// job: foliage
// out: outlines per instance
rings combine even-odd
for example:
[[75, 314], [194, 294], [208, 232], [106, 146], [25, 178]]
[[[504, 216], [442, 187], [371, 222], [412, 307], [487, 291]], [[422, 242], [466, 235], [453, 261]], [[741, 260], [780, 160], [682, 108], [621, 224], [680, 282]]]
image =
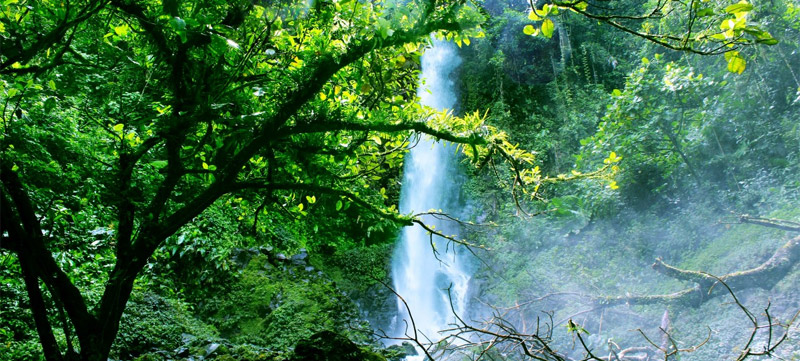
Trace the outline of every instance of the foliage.
[[279, 263], [274, 265], [268, 261], [267, 257], [260, 256], [252, 259], [236, 281], [225, 292], [203, 302], [203, 307], [198, 311], [220, 330], [221, 335], [236, 342], [260, 345], [278, 351], [287, 351], [299, 341], [321, 330], [347, 330], [354, 326], [353, 331], [346, 332], [349, 336], [362, 342], [366, 341], [358, 323], [358, 312], [352, 303], [330, 280], [311, 268], [307, 269], [302, 266], [292, 266]]
[[[623, 347], [647, 344], [630, 329], [642, 328], [651, 335], [660, 333], [654, 326], [668, 307], [678, 339], [688, 344], [704, 340], [706, 323], [718, 331], [691, 359], [718, 360], [729, 356], [745, 329], [736, 310], [710, 301], [699, 310], [665, 306], [629, 306], [595, 311], [575, 305], [582, 297], [668, 294], [686, 285], [648, 271], [657, 256], [684, 267], [722, 274], [760, 264], [782, 244], [782, 233], [738, 225], [727, 215], [747, 213], [796, 220], [798, 143], [797, 61], [798, 33], [795, 19], [787, 20], [796, 1], [760, 3], [746, 15], [748, 22], [774, 35], [780, 42], [772, 46], [740, 49], [748, 70], [738, 75], [728, 71], [729, 58], [692, 56], [637, 42], [609, 28], [591, 28], [585, 19], [564, 13], [549, 17], [556, 25], [551, 42], [524, 36], [524, 12], [500, 11], [485, 25], [487, 37], [461, 53], [465, 57], [460, 87], [462, 106], [468, 110], [489, 105], [488, 123], [508, 129], [511, 142], [538, 152], [536, 162], [546, 174], [568, 173], [616, 156], [621, 158], [618, 175], [601, 190], [578, 181], [550, 186], [540, 195], [551, 202], [532, 208], [540, 213], [535, 217], [507, 217], [517, 206], [484, 175], [471, 176], [466, 191], [478, 203], [472, 216], [476, 221], [498, 224], [487, 231], [470, 233], [467, 238], [490, 249], [479, 253], [485, 263], [473, 277], [479, 300], [502, 308], [494, 309], [521, 330], [553, 310], [556, 322], [572, 320], [592, 334], [584, 338], [593, 350], [607, 350], [611, 341]], [[769, 292], [747, 291], [736, 293], [757, 309], [767, 298], [784, 321], [796, 311], [796, 291], [789, 290], [798, 277], [795, 270]], [[578, 341], [558, 326], [554, 345], [567, 347]], [[490, 316], [492, 310], [476, 306], [475, 317]], [[681, 27], [664, 23], [651, 29], [671, 31]], [[630, 4], [631, 14], [655, 2]], [[732, 3], [694, 2], [724, 8]], [[781, 355], [791, 355], [797, 348], [788, 345]], [[511, 23], [515, 36], [501, 35]], [[620, 2], [603, 2], [613, 11]], [[519, 52], [509, 61], [506, 50]]]
[[[230, 248], [279, 239], [281, 230], [305, 236], [279, 246], [287, 248], [308, 245], [307, 231], [338, 227], [324, 238], [339, 247], [352, 246], [352, 234], [363, 229], [380, 237], [414, 220], [387, 202], [397, 189], [387, 186], [396, 175], [411, 131], [470, 145], [469, 150], [487, 156], [499, 151], [511, 159], [526, 156], [489, 129], [478, 129], [483, 119], [477, 116], [455, 117], [420, 107], [415, 100], [418, 60], [432, 33], [463, 44], [480, 35], [482, 16], [473, 5], [463, 2], [318, 2], [310, 9], [303, 0], [268, 4], [178, 1], [158, 2], [115, 0], [104, 2], [86, 0], [50, 11], [47, 2], [8, 2], [3, 10], [2, 47], [16, 50], [2, 53], [2, 178], [3, 248], [18, 255], [44, 354], [49, 359], [74, 358], [104, 360], [112, 344], [133, 284], [144, 268], [154, 269], [151, 277], [166, 271], [179, 282], [196, 277], [209, 280], [224, 273]], [[57, 304], [64, 305], [75, 348], [64, 351], [56, 342], [40, 280]], [[219, 209], [200, 218], [243, 221], [244, 227], [228, 223], [216, 234], [202, 222], [184, 229], [219, 200]], [[165, 266], [168, 259], [184, 262], [211, 256], [210, 268], [184, 271]], [[484, 148], [490, 140], [498, 140], [489, 153]], [[323, 221], [309, 226], [304, 217]]]
[[178, 300], [170, 299], [151, 293], [146, 292], [142, 293], [134, 293], [130, 300], [125, 314], [120, 323], [120, 332], [111, 351], [120, 359], [132, 359], [151, 351], [162, 350], [173, 350], [182, 345], [182, 338], [190, 336], [208, 340], [216, 336], [216, 330], [196, 320], [186, 304]]
[[8, 301], [0, 304], [0, 351], [0, 360], [9, 361], [21, 359], [25, 357], [35, 360], [44, 359], [34, 331], [34, 322], [31, 316], [28, 306], [25, 302], [24, 286], [20, 283], [19, 267], [16, 267], [15, 258], [9, 255], [0, 258], [0, 266], [0, 298]]
[[[554, 2], [532, 14], [522, 6], [493, 13], [484, 34], [478, 24], [487, 20], [476, 4], [466, 1], [284, 1], [273, 3], [209, 1], [82, 0], [55, 7], [45, 0], [7, 1], [0, 13], [1, 197], [2, 297], [20, 301], [0, 307], [0, 338], [6, 355], [38, 357], [31, 338], [38, 332], [43, 356], [50, 360], [106, 360], [122, 320], [129, 320], [118, 344], [139, 354], [187, 329], [206, 330], [192, 321], [188, 304], [195, 304], [224, 334], [285, 349], [320, 327], [343, 328], [352, 310], [332, 283], [305, 270], [278, 271], [249, 268], [239, 275], [235, 252], [242, 249], [295, 250], [305, 247], [331, 257], [326, 267], [350, 289], [386, 273], [382, 260], [398, 228], [419, 220], [397, 212], [398, 176], [411, 135], [420, 133], [457, 143], [472, 163], [489, 171], [474, 179], [468, 190], [489, 206], [474, 218], [488, 220], [517, 211], [551, 212], [562, 229], [533, 232], [524, 221], [501, 229], [489, 244], [517, 272], [526, 263], [513, 257], [529, 248], [554, 257], [571, 247], [570, 240], [552, 241], [559, 233], [578, 234], [597, 216], [624, 216], [625, 205], [658, 214], [691, 197], [695, 186], [733, 204], [738, 210], [764, 210], [773, 200], [796, 199], [800, 136], [796, 126], [800, 98], [797, 1], [776, 2], [754, 9], [748, 3], [690, 2], [687, 21], [699, 21], [694, 33], [661, 43], [681, 50], [726, 53], [725, 59], [698, 60], [669, 53], [657, 57], [652, 49], [592, 26], [595, 20], [636, 30], [623, 17], [655, 4], [681, 7], [679, 2], [608, 2], [617, 13], [601, 19], [592, 2]], [[419, 57], [429, 43], [429, 33], [469, 46], [462, 79], [464, 117], [425, 108], [415, 102]], [[677, 11], [643, 19], [642, 36], [685, 29]], [[587, 256], [564, 261], [581, 275], [598, 277], [597, 261]], [[536, 278], [520, 271], [503, 291], [509, 301]], [[641, 260], [647, 256], [652, 243], [633, 241], [624, 246]], [[774, 42], [771, 33], [782, 39], [773, 52], [744, 45]], [[579, 181], [586, 178], [604, 178], [607, 186], [600, 191]], [[133, 299], [128, 315], [123, 317], [131, 292], [138, 287], [150, 293]], [[649, 232], [657, 226], [632, 224], [631, 236]], [[573, 178], [575, 188], [539, 186]], [[165, 323], [150, 317], [154, 305], [162, 305]], [[713, 70], [725, 68], [742, 76], [734, 78]], [[490, 183], [509, 178], [501, 190]], [[560, 42], [528, 37], [537, 33]], [[236, 298], [223, 293], [232, 284]], [[606, 161], [600, 173], [591, 167]], [[719, 96], [708, 85], [725, 90]]]
[[[392, 256], [393, 246], [390, 242], [389, 244], [375, 245], [367, 247], [361, 247], [348, 250], [341, 250], [329, 255], [322, 255], [320, 262], [326, 274], [337, 282], [340, 288], [353, 291], [364, 291], [368, 288], [377, 284], [377, 280], [383, 280], [387, 279], [389, 275], [388, 264]], [[312, 260], [318, 258], [312, 256]]]
[[740, 50], [747, 46], [758, 44], [774, 45], [779, 42], [759, 24], [750, 19], [754, 6], [745, 0], [732, 4], [726, 1], [710, 1], [683, 3], [675, 3], [668, 1], [647, 2], [630, 4], [624, 1], [600, 2], [582, 0], [555, 0], [538, 6], [532, 1], [528, 19], [538, 24], [538, 28], [529, 24], [522, 29], [524, 34], [534, 36], [553, 37], [556, 26], [554, 20], [562, 11], [574, 13], [597, 21], [669, 49], [707, 55], [714, 54], [724, 54], [729, 72], [741, 74], [746, 66], [746, 61]]
[[360, 348], [346, 337], [331, 331], [322, 331], [313, 335], [307, 339], [300, 341], [295, 349], [292, 361], [315, 361], [319, 360], [334, 361], [385, 361], [386, 359], [379, 354]]

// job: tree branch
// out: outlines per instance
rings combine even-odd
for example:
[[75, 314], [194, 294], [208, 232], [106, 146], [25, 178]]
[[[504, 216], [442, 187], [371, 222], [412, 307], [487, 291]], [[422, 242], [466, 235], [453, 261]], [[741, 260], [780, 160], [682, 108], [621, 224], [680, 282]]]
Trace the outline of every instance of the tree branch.
[[407, 121], [396, 123], [377, 123], [331, 121], [319, 123], [296, 125], [285, 128], [274, 135], [281, 138], [296, 134], [316, 133], [338, 131], [374, 131], [390, 133], [406, 131], [413, 131], [429, 135], [439, 139], [461, 144], [478, 145], [483, 145], [488, 144], [486, 140], [476, 134], [472, 134], [468, 136], [461, 136], [434, 128], [423, 122], [411, 122]]
[[28, 62], [44, 50], [62, 41], [68, 30], [75, 27], [91, 17], [105, 7], [106, 1], [99, 1], [93, 0], [88, 3], [87, 6], [75, 12], [78, 16], [72, 20], [68, 20], [71, 13], [68, 5], [66, 9], [64, 17], [56, 28], [50, 31], [26, 49], [23, 49], [16, 54], [7, 57], [0, 65], [0, 73], [8, 73], [28, 72], [25, 67], [16, 69], [11, 66], [17, 63], [24, 64]]

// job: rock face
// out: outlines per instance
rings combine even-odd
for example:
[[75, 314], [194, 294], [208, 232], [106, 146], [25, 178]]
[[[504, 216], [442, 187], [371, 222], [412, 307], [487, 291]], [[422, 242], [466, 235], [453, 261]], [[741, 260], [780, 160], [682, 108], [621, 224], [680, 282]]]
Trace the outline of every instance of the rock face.
[[420, 355], [414, 345], [407, 341], [401, 343], [403, 344], [389, 346], [385, 349], [388, 352], [387, 357], [390, 361], [403, 361], [408, 356], [415, 356]]
[[290, 361], [386, 361], [386, 359], [377, 354], [363, 350], [357, 345], [344, 336], [328, 330], [316, 333], [308, 339], [302, 340], [296, 345], [294, 355]]
[[[367, 320], [372, 325], [373, 329], [390, 330], [394, 329], [397, 315], [397, 298], [391, 291], [381, 284], [375, 284], [362, 291], [352, 291], [348, 293], [348, 297], [356, 303], [363, 318]], [[383, 280], [388, 284], [392, 284], [391, 278]]]
[[292, 264], [298, 266], [305, 266], [307, 265], [307, 261], [308, 255], [307, 251], [305, 248], [301, 248], [298, 254], [292, 256], [291, 259]]

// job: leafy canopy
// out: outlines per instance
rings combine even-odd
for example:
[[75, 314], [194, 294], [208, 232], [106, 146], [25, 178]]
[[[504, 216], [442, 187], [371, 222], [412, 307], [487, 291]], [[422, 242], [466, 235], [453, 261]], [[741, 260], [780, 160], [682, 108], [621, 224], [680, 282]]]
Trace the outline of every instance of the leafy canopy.
[[[292, 217], [306, 217], [310, 209], [322, 203], [350, 218], [349, 222], [409, 224], [416, 218], [398, 213], [382, 186], [399, 166], [412, 131], [465, 145], [484, 158], [503, 153], [509, 160], [527, 155], [512, 148], [499, 131], [482, 127], [483, 118], [476, 114], [460, 118], [418, 106], [415, 93], [420, 55], [433, 34], [463, 43], [481, 34], [478, 25], [484, 17], [467, 1], [430, 2], [337, 1], [253, 3], [248, 1], [69, 1], [60, 6], [46, 0], [6, 1], [2, 11], [0, 74], [1, 129], [2, 249], [16, 256], [46, 359], [106, 360], [135, 280], [161, 245], [217, 202], [237, 208], [255, 238], [276, 228], [258, 220], [277, 212]], [[196, 239], [169, 242], [168, 254], [182, 254]], [[62, 350], [52, 331], [55, 326], [66, 329], [67, 347]], [[48, 314], [48, 299], [64, 311], [65, 317], [55, 321]]]

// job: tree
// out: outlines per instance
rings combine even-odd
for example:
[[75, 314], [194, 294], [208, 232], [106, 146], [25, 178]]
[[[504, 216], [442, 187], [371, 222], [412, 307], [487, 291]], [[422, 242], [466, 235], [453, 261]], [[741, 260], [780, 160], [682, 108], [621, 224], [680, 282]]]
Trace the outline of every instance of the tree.
[[[0, 169], [2, 216], [2, 250], [16, 255], [45, 356], [50, 360], [105, 360], [136, 279], [160, 245], [217, 201], [245, 198], [250, 202], [237, 205], [254, 216], [253, 228], [258, 230], [258, 215], [277, 208], [302, 217], [306, 204], [327, 203], [338, 209], [350, 202], [365, 210], [363, 215], [402, 225], [421, 221], [386, 204], [384, 191], [365, 188], [371, 175], [400, 164], [410, 131], [465, 145], [464, 152], [480, 165], [497, 154], [512, 166], [516, 185], [549, 182], [535, 169], [523, 169], [533, 156], [511, 145], [504, 134], [483, 124], [480, 115], [459, 118], [422, 108], [415, 103], [416, 60], [432, 32], [462, 44], [479, 35], [482, 16], [468, 1], [412, 1], [404, 4], [350, 1], [317, 1], [310, 8], [305, 1], [252, 2], [243, 0], [229, 2], [104, 0], [68, 1], [59, 6], [36, 0], [6, 3], [0, 28], [3, 115]], [[49, 299], [55, 304], [67, 341], [62, 351], [54, 335]], [[579, 3], [560, 5], [580, 9]], [[72, 346], [73, 333], [80, 347]]]
[[[18, 261], [45, 356], [49, 360], [106, 360], [135, 281], [157, 248], [216, 201], [231, 196], [248, 198], [256, 215], [289, 205], [290, 212], [303, 215], [303, 198], [332, 204], [353, 203], [392, 223], [409, 224], [416, 220], [387, 205], [381, 191], [363, 188], [372, 173], [400, 163], [410, 130], [468, 146], [476, 159], [509, 146], [500, 133], [480, 126], [481, 116], [458, 118], [424, 109], [415, 103], [416, 60], [432, 32], [462, 41], [479, 34], [480, 14], [466, 1], [414, 1], [404, 4], [350, 1], [318, 1], [309, 8], [304, 1], [281, 1], [276, 3], [176, 1], [89, 0], [55, 7], [45, 1], [11, 2], [6, 6], [0, 34], [4, 51], [0, 60], [3, 94], [2, 155], [2, 250], [13, 253]], [[61, 313], [68, 349], [59, 349], [48, 308], [48, 296]], [[73, 333], [80, 347], [72, 347]]]
[[746, 66], [745, 56], [739, 52], [745, 47], [760, 44], [774, 45], [779, 42], [758, 24], [748, 19], [754, 6], [746, 0], [742, 0], [735, 4], [725, 1], [701, 1], [677, 2], [662, 0], [651, 2], [630, 4], [624, 1], [560, 0], [545, 1], [540, 8], [535, 0], [529, 0], [531, 10], [528, 17], [532, 22], [542, 22], [538, 26], [528, 25], [524, 28], [525, 34], [550, 38], [555, 34], [556, 27], [553, 17], [559, 14], [559, 10], [567, 10], [643, 39], [662, 47], [674, 50], [704, 55], [724, 54], [728, 70], [733, 73], [742, 73]]

